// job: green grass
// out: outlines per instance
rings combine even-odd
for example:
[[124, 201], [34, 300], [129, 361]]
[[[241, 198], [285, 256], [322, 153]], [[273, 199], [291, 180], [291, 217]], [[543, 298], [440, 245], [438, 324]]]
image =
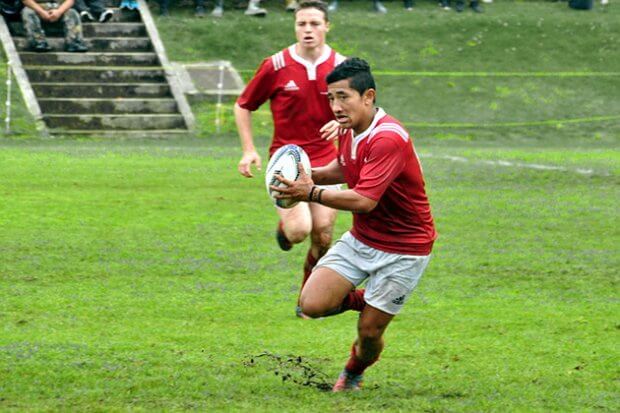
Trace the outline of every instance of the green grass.
[[[230, 105], [225, 106], [223, 131], [215, 136], [212, 104], [196, 104], [200, 133], [197, 139], [120, 141], [36, 138], [23, 109], [17, 109], [16, 137], [0, 139], [0, 411], [178, 411], [452, 411], [619, 411], [618, 296], [620, 179], [618, 77], [529, 76], [391, 75], [392, 70], [443, 72], [619, 72], [617, 7], [585, 13], [569, 11], [563, 3], [494, 3], [484, 16], [440, 12], [433, 3], [421, 3], [413, 14], [400, 13], [401, 2], [387, 3], [391, 13], [383, 18], [366, 12], [367, 3], [345, 2], [333, 19], [332, 46], [370, 58], [377, 72], [380, 104], [409, 125], [423, 164], [439, 235], [431, 264], [414, 297], [386, 332], [386, 349], [380, 362], [368, 371], [365, 392], [337, 396], [282, 380], [274, 364], [258, 357], [251, 366], [248, 359], [263, 352], [300, 356], [332, 381], [342, 368], [355, 332], [356, 314], [303, 322], [293, 316], [306, 244], [282, 254], [273, 239], [276, 218], [260, 179], [242, 179], [235, 170], [240, 155]], [[292, 42], [290, 16], [279, 12], [279, 3], [267, 3], [272, 13], [264, 20], [252, 20], [230, 10], [221, 21], [192, 19], [189, 10], [174, 9], [172, 18], [157, 20], [172, 60], [189, 61], [228, 58], [248, 77], [262, 57]], [[265, 107], [255, 114], [258, 149], [265, 155], [272, 123]], [[402, 33], [380, 27], [363, 36], [369, 22], [402, 25], [410, 53], [401, 54]], [[337, 237], [350, 227], [350, 214], [340, 213], [335, 232]], [[483, 43], [466, 44], [480, 30]], [[240, 24], [258, 36], [240, 36]]]
[[[305, 323], [292, 316], [304, 247], [284, 255], [273, 243], [274, 214], [260, 182], [238, 178], [235, 168], [238, 149], [221, 141], [213, 147], [187, 142], [95, 143], [62, 141], [46, 144], [6, 143], [0, 153], [0, 216], [1, 281], [0, 406], [4, 409], [197, 409], [239, 410], [250, 406], [259, 411], [413, 410], [458, 411], [500, 410], [545, 411], [617, 410], [618, 258], [617, 200], [619, 195], [617, 174], [607, 175], [620, 164], [617, 154], [568, 150], [536, 155], [517, 150], [419, 145], [440, 236], [432, 263], [414, 299], [388, 330], [384, 358], [367, 373], [369, 389], [357, 395], [334, 396], [281, 381], [267, 362], [245, 368], [246, 358], [264, 351], [302, 356], [333, 379], [344, 363], [356, 320], [353, 314]], [[594, 175], [487, 165], [483, 161], [504, 159], [598, 168]], [[350, 217], [342, 212], [335, 233], [348, 229]], [[459, 163], [441, 157], [465, 155], [471, 162]]]

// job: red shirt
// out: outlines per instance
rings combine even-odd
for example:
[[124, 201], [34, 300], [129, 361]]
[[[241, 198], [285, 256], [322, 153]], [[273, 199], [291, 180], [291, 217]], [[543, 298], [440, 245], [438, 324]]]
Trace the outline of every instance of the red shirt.
[[361, 195], [379, 202], [375, 209], [369, 213], [353, 213], [353, 222], [352, 235], [365, 244], [384, 252], [412, 255], [427, 255], [431, 253], [433, 243], [437, 236], [424, 186], [425, 186], [420, 162], [407, 132], [397, 120], [388, 115], [379, 108], [369, 128], [356, 137], [351, 129], [346, 131], [339, 137], [339, 162], [349, 187]]
[[334, 118], [327, 97], [327, 84], [325, 79], [335, 66], [344, 60], [343, 56], [333, 51], [329, 46], [325, 45], [323, 55], [314, 63], [305, 60], [295, 53], [295, 44], [264, 60], [252, 80], [248, 84], [237, 101], [238, 106], [253, 112], [269, 98], [274, 126], [274, 133], [272, 143], [269, 149], [271, 155], [280, 147], [287, 144], [297, 144], [307, 152], [313, 167], [325, 165], [336, 158], [337, 150], [333, 143], [321, 139], [319, 131], [323, 125]]

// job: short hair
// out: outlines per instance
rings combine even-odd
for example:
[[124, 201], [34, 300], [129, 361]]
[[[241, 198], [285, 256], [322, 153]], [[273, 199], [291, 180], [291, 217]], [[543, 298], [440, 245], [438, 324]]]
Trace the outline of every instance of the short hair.
[[328, 8], [326, 3], [320, 0], [303, 0], [299, 2], [297, 7], [295, 10], [294, 15], [296, 16], [298, 11], [305, 9], [313, 8], [317, 9], [323, 13], [325, 21], [327, 22], [329, 21], [328, 14]]
[[371, 73], [370, 66], [365, 60], [355, 57], [347, 59], [333, 69], [326, 77], [327, 85], [345, 79], [349, 79], [349, 84], [351, 88], [359, 92], [362, 96], [367, 89], [376, 89], [375, 81]]

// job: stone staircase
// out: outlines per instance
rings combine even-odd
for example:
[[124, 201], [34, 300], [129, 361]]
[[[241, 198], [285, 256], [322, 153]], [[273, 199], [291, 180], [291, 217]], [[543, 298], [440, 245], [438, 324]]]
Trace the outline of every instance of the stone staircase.
[[[194, 119], [186, 99], [177, 83], [176, 76], [169, 64], [145, 1], [140, 0], [140, 11], [121, 10], [114, 7], [114, 18], [108, 23], [83, 23], [84, 39], [90, 50], [86, 53], [65, 53], [62, 24], [45, 25], [48, 43], [54, 50], [46, 53], [29, 52], [24, 30], [21, 22], [9, 22], [8, 27], [18, 58], [14, 57], [12, 62], [21, 66], [40, 109], [40, 116], [49, 134], [61, 134], [135, 136], [172, 135], [187, 134], [193, 131]], [[119, 2], [108, 0], [110, 6]]]

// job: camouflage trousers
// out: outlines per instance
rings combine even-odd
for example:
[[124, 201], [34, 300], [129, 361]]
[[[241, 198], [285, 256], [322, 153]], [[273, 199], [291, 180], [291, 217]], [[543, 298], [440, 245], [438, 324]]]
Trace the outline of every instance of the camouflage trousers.
[[[21, 13], [22, 21], [30, 44], [35, 44], [45, 40], [45, 33], [42, 27], [42, 22], [40, 18], [34, 10], [25, 6]], [[81, 20], [77, 11], [73, 9], [68, 9], [63, 15], [61, 19], [64, 29], [65, 40], [66, 44], [84, 40], [83, 39]], [[54, 9], [60, 6], [56, 3], [43, 3], [43, 8], [47, 10]]]

